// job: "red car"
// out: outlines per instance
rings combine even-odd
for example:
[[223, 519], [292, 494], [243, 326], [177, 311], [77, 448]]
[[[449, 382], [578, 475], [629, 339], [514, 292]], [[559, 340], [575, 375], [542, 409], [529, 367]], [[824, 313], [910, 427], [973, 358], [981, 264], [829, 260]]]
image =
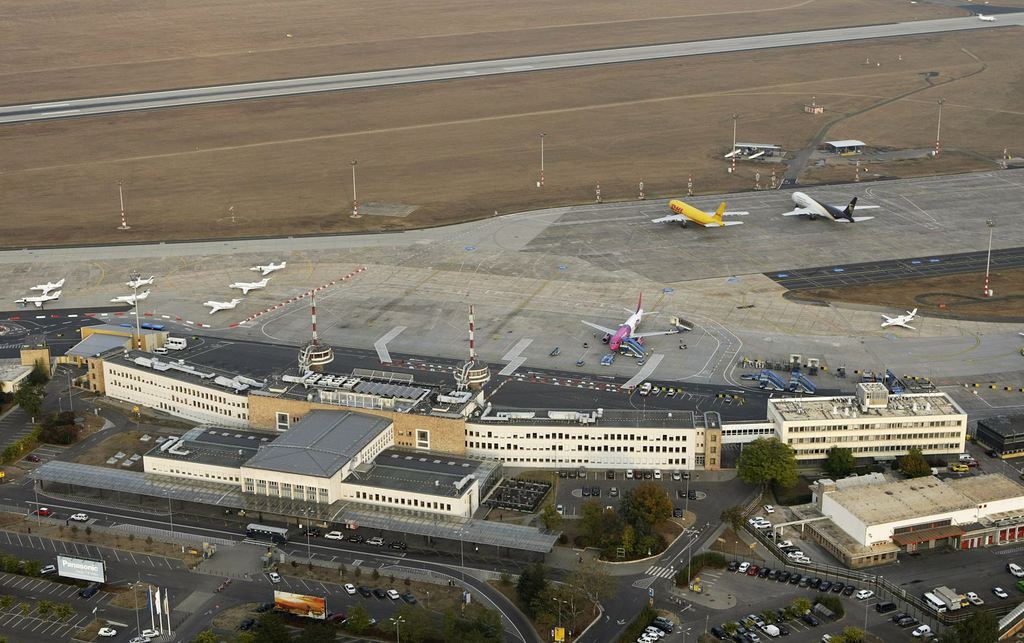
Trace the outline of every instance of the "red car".
[[760, 568], [759, 567], [755, 565], [751, 565], [747, 572], [748, 577], [749, 576], [756, 576], [760, 570]]
[[33, 454], [28, 454], [24, 459], [29, 462], [37, 463], [41, 462], [41, 459], [37, 456]]
[[52, 516], [53, 514], [51, 510], [45, 507], [40, 507], [35, 513], [40, 516]]

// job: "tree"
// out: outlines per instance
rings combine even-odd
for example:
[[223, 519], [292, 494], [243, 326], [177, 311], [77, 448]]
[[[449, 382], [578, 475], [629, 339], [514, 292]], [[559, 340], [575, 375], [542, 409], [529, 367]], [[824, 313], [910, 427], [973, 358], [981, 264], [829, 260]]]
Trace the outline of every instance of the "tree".
[[998, 640], [999, 625], [997, 617], [993, 614], [988, 612], [974, 612], [969, 618], [946, 630], [940, 639], [941, 643], [985, 643]]
[[905, 475], [910, 478], [915, 478], [931, 475], [931, 468], [929, 464], [922, 454], [921, 450], [911, 448], [905, 456], [898, 459], [898, 469]]
[[602, 564], [590, 559], [575, 569], [568, 577], [567, 584], [570, 589], [581, 594], [582, 598], [592, 603], [600, 604], [615, 594], [617, 585], [615, 581], [607, 572]]
[[636, 545], [636, 535], [635, 530], [632, 525], [626, 524], [623, 528], [620, 542], [621, 546], [624, 550], [626, 555], [629, 556], [634, 553]]
[[361, 634], [370, 628], [370, 617], [366, 609], [360, 604], [356, 604], [349, 610], [348, 619], [345, 624], [345, 628], [349, 631], [355, 634]]
[[728, 524], [736, 531], [740, 530], [743, 526], [745, 516], [743, 508], [740, 506], [733, 506], [725, 509], [721, 512], [720, 517], [721, 522]]
[[255, 632], [254, 643], [290, 643], [292, 639], [290, 631], [281, 616], [272, 612], [267, 612], [260, 615], [258, 619], [258, 626]]
[[863, 643], [865, 639], [865, 632], [860, 628], [852, 626], [849, 626], [844, 629], [842, 633], [833, 636], [831, 643]]
[[621, 518], [613, 512], [607, 511], [603, 505], [596, 501], [591, 500], [583, 503], [580, 510], [580, 518], [578, 522], [583, 542], [587, 545], [603, 549], [611, 545], [616, 544], [621, 532]]
[[855, 459], [853, 455], [852, 449], [836, 446], [832, 446], [826, 453], [826, 460], [824, 464], [824, 470], [834, 479], [844, 478], [850, 474], [855, 467]]
[[436, 636], [434, 625], [429, 613], [425, 609], [412, 605], [404, 604], [397, 610], [396, 619], [402, 619], [400, 634], [402, 640], [411, 643], [420, 643]]
[[66, 621], [76, 614], [76, 610], [70, 605], [66, 603], [60, 603], [55, 605], [54, 613], [57, 618], [63, 621]]
[[30, 385], [37, 386], [45, 385], [50, 379], [46, 369], [42, 360], [37, 360], [34, 364], [32, 370], [26, 380]]
[[554, 506], [550, 504], [546, 504], [543, 509], [540, 516], [540, 520], [545, 529], [552, 531], [558, 529], [562, 522], [562, 517]]
[[333, 643], [336, 641], [337, 633], [333, 625], [323, 621], [318, 621], [307, 624], [304, 628], [300, 636], [296, 639], [297, 643]]
[[516, 591], [525, 612], [532, 618], [537, 614], [535, 599], [548, 589], [547, 569], [540, 562], [524, 569], [518, 581]]
[[199, 633], [192, 641], [192, 643], [219, 643], [220, 639], [212, 630], [206, 630]]
[[792, 448], [773, 437], [774, 438], [760, 438], [746, 445], [742, 450], [737, 466], [737, 474], [743, 481], [753, 484], [767, 485], [774, 482], [783, 487], [793, 487], [797, 481], [797, 468], [795, 455]]
[[13, 596], [8, 595], [0, 596], [0, 609], [7, 610], [11, 608], [15, 600]]
[[652, 483], [643, 483], [623, 494], [619, 510], [624, 520], [631, 525], [639, 533], [647, 534], [653, 531], [655, 527], [669, 518], [673, 509], [671, 500], [662, 486]]
[[19, 406], [30, 416], [34, 418], [39, 417], [42, 411], [43, 393], [41, 387], [32, 385], [24, 384], [15, 393], [14, 398], [14, 402]]
[[39, 576], [42, 567], [42, 563], [37, 560], [26, 560], [23, 565], [23, 570], [25, 575], [32, 576]]
[[50, 615], [53, 611], [54, 604], [47, 600], [38, 600], [36, 606], [36, 610], [39, 616], [45, 618]]
[[797, 615], [803, 615], [809, 612], [812, 607], [810, 600], [804, 597], [798, 597], [791, 602], [791, 607]]

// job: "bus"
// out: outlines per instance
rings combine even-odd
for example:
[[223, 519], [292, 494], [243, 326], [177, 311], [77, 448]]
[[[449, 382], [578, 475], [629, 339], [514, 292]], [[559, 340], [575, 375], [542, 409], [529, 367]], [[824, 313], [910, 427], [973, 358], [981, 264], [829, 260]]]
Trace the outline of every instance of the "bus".
[[281, 544], [288, 541], [288, 529], [279, 527], [275, 527], [252, 523], [247, 526], [246, 536], [249, 538], [264, 540], [268, 540], [276, 544]]
[[934, 594], [930, 592], [925, 592], [923, 595], [925, 601], [930, 608], [937, 613], [943, 613], [947, 611], [946, 603], [941, 600]]

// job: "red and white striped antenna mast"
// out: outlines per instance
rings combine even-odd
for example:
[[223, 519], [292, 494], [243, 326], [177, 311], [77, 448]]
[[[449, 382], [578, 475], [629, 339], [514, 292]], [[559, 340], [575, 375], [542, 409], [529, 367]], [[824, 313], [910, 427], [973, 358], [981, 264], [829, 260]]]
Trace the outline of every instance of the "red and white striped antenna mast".
[[468, 319], [469, 323], [469, 364], [475, 363], [476, 359], [475, 342], [474, 333], [475, 329], [474, 318], [474, 306], [470, 303], [469, 310], [469, 315]]
[[127, 225], [125, 209], [123, 195], [123, 190], [122, 183], [120, 180], [118, 183], [120, 205], [121, 223], [118, 229], [121, 230], [127, 230], [131, 227]]
[[315, 291], [310, 293], [311, 303], [311, 318], [312, 338], [311, 343], [314, 347], [319, 345], [317, 329], [315, 295]]

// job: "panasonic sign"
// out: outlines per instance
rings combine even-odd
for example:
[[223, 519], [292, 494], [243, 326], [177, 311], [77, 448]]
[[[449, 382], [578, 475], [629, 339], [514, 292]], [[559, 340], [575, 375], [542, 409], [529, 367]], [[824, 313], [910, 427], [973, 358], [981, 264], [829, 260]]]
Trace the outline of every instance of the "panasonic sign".
[[101, 583], [105, 582], [105, 563], [101, 560], [96, 560], [79, 558], [61, 555], [58, 555], [57, 562], [58, 574], [63, 577], [78, 579], [88, 581]]

